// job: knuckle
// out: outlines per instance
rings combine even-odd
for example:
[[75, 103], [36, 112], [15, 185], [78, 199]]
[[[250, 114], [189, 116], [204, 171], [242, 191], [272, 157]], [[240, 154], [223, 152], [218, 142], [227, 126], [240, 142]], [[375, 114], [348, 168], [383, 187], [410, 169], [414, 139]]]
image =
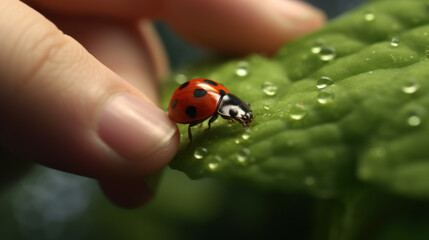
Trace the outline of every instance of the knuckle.
[[30, 56], [28, 63], [27, 61], [28, 67], [26, 73], [23, 78], [23, 82], [31, 82], [36, 79], [44, 78], [45, 75], [56, 66], [57, 67], [63, 61], [65, 57], [63, 53], [70, 41], [67, 36], [63, 34], [60, 30], [54, 30], [41, 35], [41, 37], [33, 42], [29, 52]]

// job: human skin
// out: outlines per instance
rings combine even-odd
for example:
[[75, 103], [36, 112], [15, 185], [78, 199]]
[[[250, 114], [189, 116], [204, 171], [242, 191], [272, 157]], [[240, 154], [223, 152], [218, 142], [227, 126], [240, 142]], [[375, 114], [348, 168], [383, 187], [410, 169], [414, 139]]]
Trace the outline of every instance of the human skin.
[[169, 72], [164, 50], [150, 21], [154, 19], [162, 19], [175, 31], [193, 44], [205, 47], [224, 55], [235, 56], [256, 52], [272, 54], [284, 43], [320, 27], [325, 22], [325, 15], [318, 10], [300, 1], [280, 0], [204, 0], [106, 0], [34, 0], [28, 1], [0, 0], [0, 113], [0, 143], [33, 161], [53, 168], [96, 179], [107, 197], [118, 206], [132, 208], [142, 205], [150, 199], [154, 190], [147, 183], [149, 178], [157, 175], [175, 155], [179, 144], [179, 133], [177, 127], [158, 106], [158, 89], [160, 82]]

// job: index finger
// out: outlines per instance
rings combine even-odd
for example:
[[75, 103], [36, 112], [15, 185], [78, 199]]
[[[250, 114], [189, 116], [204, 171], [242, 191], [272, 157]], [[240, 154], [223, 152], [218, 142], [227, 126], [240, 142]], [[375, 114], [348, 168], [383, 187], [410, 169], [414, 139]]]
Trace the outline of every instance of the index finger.
[[100, 16], [113, 18], [126, 19], [138, 19], [143, 17], [152, 19], [160, 16], [162, 11], [163, 5], [162, 6], [163, 1], [153, 0], [57, 0], [53, 1], [49, 0], [25, 0], [25, 2], [33, 6], [56, 12], [71, 13]]

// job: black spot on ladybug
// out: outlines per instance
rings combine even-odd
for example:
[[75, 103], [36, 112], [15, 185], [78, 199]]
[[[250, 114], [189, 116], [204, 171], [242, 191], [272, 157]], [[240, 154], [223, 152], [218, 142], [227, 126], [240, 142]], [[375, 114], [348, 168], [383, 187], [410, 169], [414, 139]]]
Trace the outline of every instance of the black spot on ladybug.
[[180, 85], [179, 90], [180, 90], [188, 86], [189, 85], [189, 81], [186, 82]]
[[188, 106], [186, 109], [186, 114], [191, 118], [195, 118], [197, 111], [197, 110], [194, 106], [190, 105], [192, 106]]
[[207, 93], [207, 91], [203, 89], [195, 89], [193, 93], [194, 97], [200, 98], [201, 97], [205, 96]]
[[176, 99], [172, 101], [174, 102], [171, 103], [171, 109], [174, 109], [176, 107], [178, 100]]
[[236, 117], [238, 113], [239, 112], [235, 109], [230, 109], [229, 111], [229, 115], [232, 117]]
[[204, 82], [211, 85], [215, 86], [219, 85], [217, 83], [211, 80], [207, 79], [205, 79]]
[[221, 89], [220, 91], [219, 89], [219, 93], [222, 97], [223, 96], [227, 93], [225, 91]]

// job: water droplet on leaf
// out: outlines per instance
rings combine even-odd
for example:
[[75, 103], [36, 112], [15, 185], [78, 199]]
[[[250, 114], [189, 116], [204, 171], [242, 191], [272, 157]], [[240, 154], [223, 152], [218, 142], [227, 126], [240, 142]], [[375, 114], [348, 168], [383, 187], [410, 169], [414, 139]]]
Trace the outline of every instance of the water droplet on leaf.
[[421, 117], [418, 114], [414, 113], [410, 115], [407, 119], [407, 124], [412, 127], [415, 127], [420, 125], [422, 120], [421, 121]]
[[194, 157], [197, 159], [202, 159], [206, 156], [208, 151], [207, 150], [207, 149], [203, 147], [198, 147], [195, 151], [194, 153]]
[[218, 155], [214, 156], [209, 162], [208, 160], [207, 167], [208, 170], [213, 172], [219, 169], [220, 164], [222, 160], [223, 159], [219, 156]]
[[334, 47], [330, 46], [323, 46], [320, 51], [319, 54], [319, 58], [323, 61], [329, 61], [333, 60], [336, 56], [336, 49]]
[[263, 91], [265, 95], [269, 96], [273, 96], [276, 95], [278, 88], [278, 87], [271, 82], [267, 81], [263, 83], [262, 87], [262, 91]]
[[250, 150], [246, 148], [242, 148], [236, 155], [236, 162], [241, 165], [247, 165], [249, 161], [250, 151]]
[[236, 66], [235, 74], [239, 77], [245, 77], [249, 75], [250, 73], [250, 66], [248, 62], [244, 61], [241, 61], [237, 63], [237, 68]]
[[405, 121], [407, 125], [411, 127], [415, 127], [419, 126], [423, 122], [424, 118], [426, 115], [426, 108], [423, 107], [418, 105], [415, 105], [407, 110], [405, 117]]
[[246, 132], [242, 134], [242, 139], [244, 140], [248, 140], [250, 137], [251, 130], [250, 129], [246, 129], [245, 131]]
[[412, 94], [416, 92], [419, 88], [420, 87], [419, 83], [415, 80], [410, 78], [406, 78], [408, 79], [405, 79], [402, 87], [402, 91], [407, 94]]
[[330, 78], [326, 76], [322, 76], [322, 78], [321, 76], [317, 82], [317, 88], [322, 89], [328, 86], [333, 84], [333, 80]]
[[323, 105], [328, 104], [332, 102], [334, 98], [334, 93], [325, 89], [322, 89], [318, 94], [318, 96], [317, 101], [321, 104]]
[[177, 74], [176, 74], [174, 78], [175, 82], [178, 84], [182, 84], [188, 80], [186, 75], [181, 73]]
[[320, 53], [323, 46], [325, 46], [325, 42], [324, 41], [319, 39], [319, 40], [316, 41], [313, 45], [311, 49], [311, 52], [314, 54], [318, 54]]
[[302, 104], [295, 104], [290, 110], [289, 115], [291, 119], [296, 120], [300, 120], [304, 118], [307, 114], [307, 112], [305, 108]]
[[374, 21], [376, 17], [376, 15], [371, 11], [367, 11], [369, 12], [365, 13], [364, 18], [365, 21], [370, 22]]
[[392, 37], [391, 42], [390, 40], [390, 45], [393, 47], [398, 47], [400, 42], [398, 38], [396, 37]]

